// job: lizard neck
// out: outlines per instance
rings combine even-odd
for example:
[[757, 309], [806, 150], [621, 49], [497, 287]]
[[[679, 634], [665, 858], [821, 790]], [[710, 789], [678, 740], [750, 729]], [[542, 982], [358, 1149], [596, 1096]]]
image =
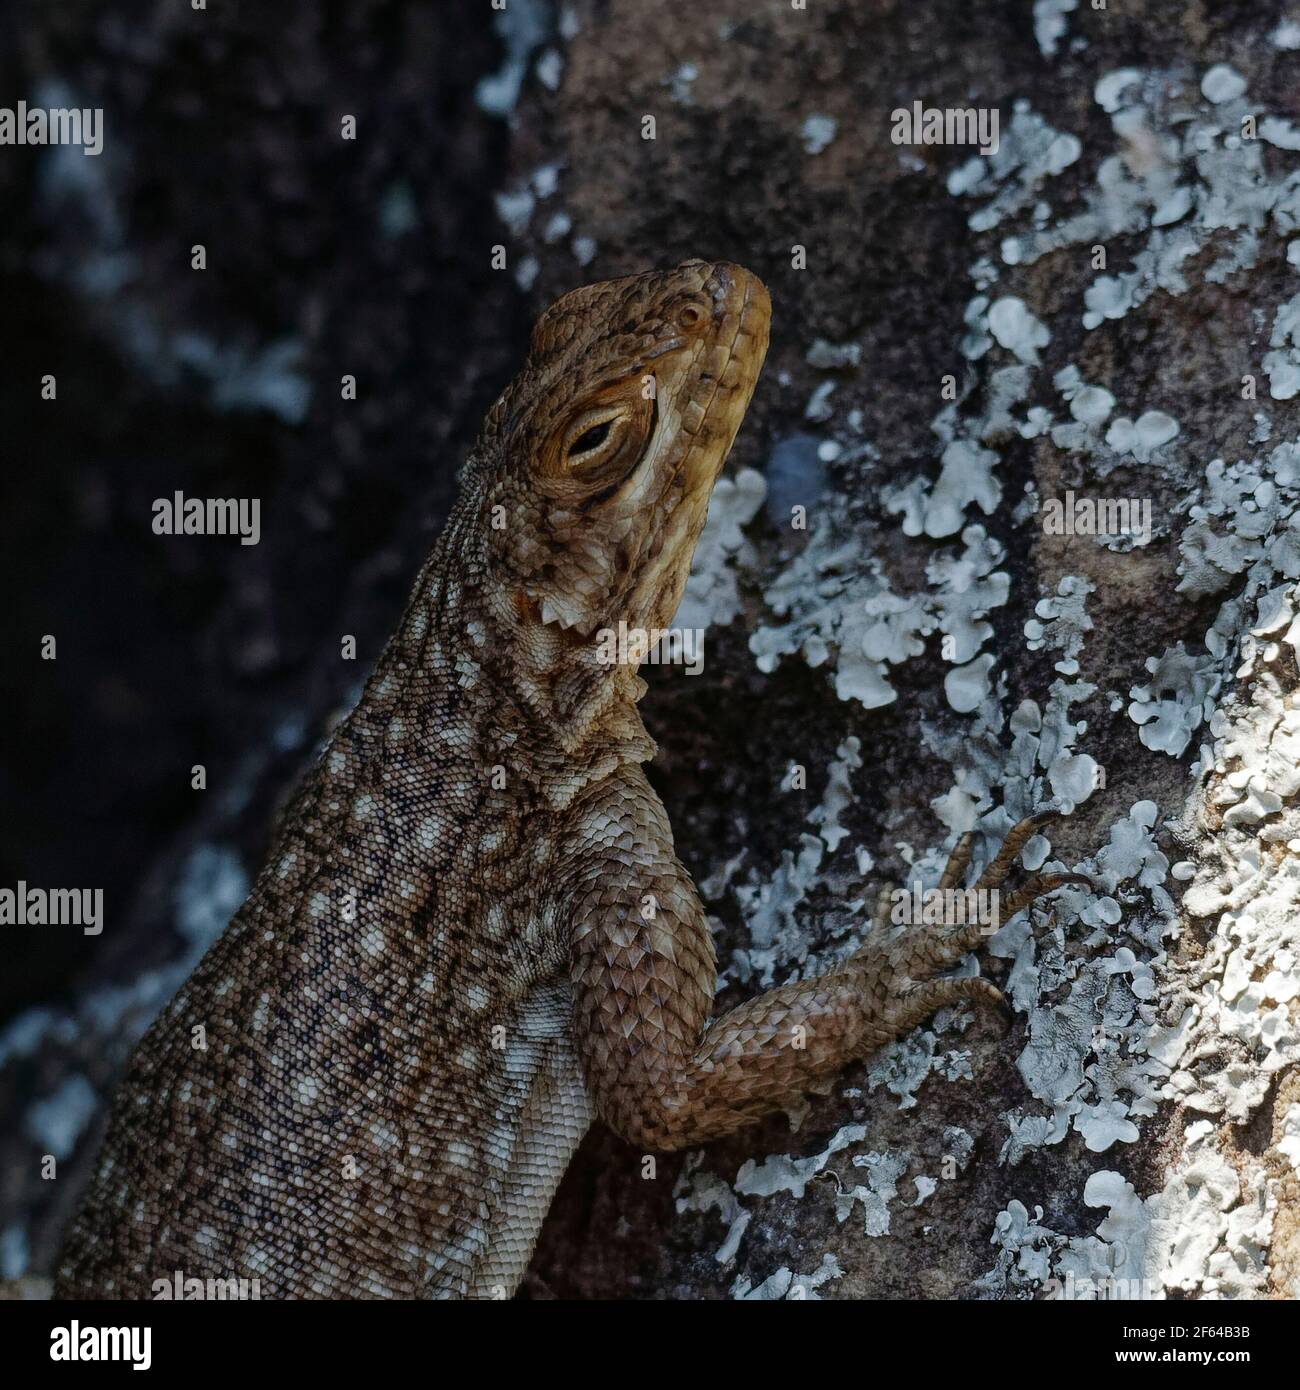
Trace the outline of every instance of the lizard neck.
[[420, 697], [456, 711], [455, 721], [471, 742], [470, 757], [484, 767], [502, 766], [525, 781], [556, 810], [563, 810], [587, 787], [613, 774], [620, 766], [652, 760], [657, 748], [644, 726], [636, 703], [647, 687], [633, 668], [600, 665], [592, 642], [578, 642], [557, 632], [520, 631], [531, 619], [517, 611], [475, 559], [476, 546], [454, 515], [418, 577], [404, 614], [371, 679], [371, 688], [392, 689], [395, 705], [410, 713]]

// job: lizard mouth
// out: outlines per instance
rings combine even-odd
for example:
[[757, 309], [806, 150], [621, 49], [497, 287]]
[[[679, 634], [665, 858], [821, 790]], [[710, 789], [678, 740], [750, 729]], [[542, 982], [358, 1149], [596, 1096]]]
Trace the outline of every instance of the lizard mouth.
[[712, 331], [697, 344], [684, 369], [683, 390], [664, 412], [666, 430], [673, 430], [676, 438], [664, 440], [660, 465], [670, 503], [659, 515], [638, 576], [622, 605], [641, 622], [656, 626], [670, 622], [680, 602], [713, 490], [750, 403], [767, 352], [771, 312], [770, 295], [760, 280], [742, 267], [728, 263], [686, 263], [680, 270], [699, 264], [704, 288], [714, 303]]
[[689, 400], [681, 411], [680, 430], [690, 441], [683, 460], [683, 472], [689, 493], [703, 486], [712, 489], [749, 405], [767, 351], [771, 313], [770, 295], [760, 280], [742, 267], [726, 262], [712, 264], [704, 287], [714, 299], [714, 333], [699, 355], [697, 376]]

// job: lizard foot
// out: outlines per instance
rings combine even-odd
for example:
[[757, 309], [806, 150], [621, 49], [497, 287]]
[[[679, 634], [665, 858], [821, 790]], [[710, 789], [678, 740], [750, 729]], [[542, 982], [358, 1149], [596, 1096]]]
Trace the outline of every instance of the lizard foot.
[[1003, 898], [999, 891], [1022, 847], [1036, 833], [1060, 815], [1050, 811], [1024, 820], [1015, 825], [972, 888], [960, 888], [972, 858], [972, 835], [968, 832], [958, 840], [939, 881], [936, 920], [911, 921], [893, 938], [884, 940], [896, 894], [890, 887], [883, 888], [877, 900], [872, 930], [866, 943], [845, 965], [857, 974], [867, 1007], [867, 1030], [873, 1048], [897, 1038], [944, 1006], [963, 1001], [987, 1004], [1001, 1015], [1005, 1030], [1010, 1028], [1013, 1013], [1003, 993], [984, 977], [954, 977], [942, 975], [1018, 913], [1061, 886], [1076, 885], [1092, 890], [1095, 885], [1085, 875], [1069, 872], [1034, 875]]

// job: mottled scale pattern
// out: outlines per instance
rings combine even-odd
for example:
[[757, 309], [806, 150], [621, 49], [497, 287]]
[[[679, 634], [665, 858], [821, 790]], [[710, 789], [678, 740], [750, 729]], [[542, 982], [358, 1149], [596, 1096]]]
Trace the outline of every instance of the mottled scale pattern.
[[828, 975], [773, 990], [710, 1023], [716, 964], [703, 910], [641, 765], [655, 752], [635, 705], [646, 687], [632, 666], [605, 665], [595, 654], [602, 627], [665, 627], [678, 606], [711, 492], [762, 369], [771, 306], [760, 281], [736, 265], [696, 262], [574, 290], [539, 319], [525, 367], [493, 407], [463, 471], [461, 496], [357, 705], [339, 724], [290, 803], [250, 898], [140, 1043], [117, 1094], [98, 1166], [67, 1238], [55, 1285], [58, 1296], [147, 1297], [159, 1278], [259, 1279], [262, 1297], [509, 1297], [523, 1276], [544, 1214], [573, 1151], [596, 1116], [647, 1149], [702, 1142], [798, 1099], [803, 1090], [955, 998], [998, 998], [987, 981], [932, 978], [976, 943], [917, 931], [876, 939]]

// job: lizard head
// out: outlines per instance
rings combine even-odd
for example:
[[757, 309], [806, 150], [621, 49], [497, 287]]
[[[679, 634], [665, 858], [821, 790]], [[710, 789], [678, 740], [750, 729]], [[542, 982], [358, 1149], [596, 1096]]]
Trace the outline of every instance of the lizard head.
[[508, 634], [517, 688], [530, 706], [558, 719], [604, 701], [598, 678], [636, 699], [642, 688], [633, 664], [611, 673], [598, 654], [600, 635], [620, 628], [646, 632], [669, 625], [680, 602], [712, 490], [749, 404], [766, 352], [770, 317], [769, 293], [755, 276], [735, 264], [692, 260], [672, 269], [610, 280], [571, 291], [542, 314], [533, 331], [527, 364], [490, 413], [471, 468], [478, 482], [476, 511], [493, 517], [486, 529], [488, 602], [497, 632]]

